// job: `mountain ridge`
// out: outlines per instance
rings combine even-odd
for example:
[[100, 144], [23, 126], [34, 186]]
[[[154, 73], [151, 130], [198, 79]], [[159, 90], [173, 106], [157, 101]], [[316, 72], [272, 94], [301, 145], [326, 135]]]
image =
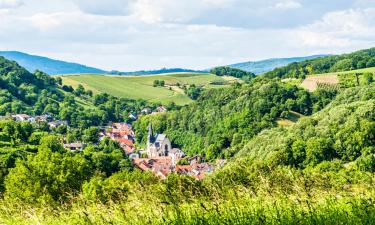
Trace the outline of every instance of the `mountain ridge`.
[[256, 61], [250, 61], [238, 63], [227, 65], [229, 67], [239, 69], [257, 74], [260, 74], [271, 71], [276, 68], [288, 65], [289, 63], [305, 61], [306, 60], [319, 58], [323, 57], [330, 56], [329, 54], [320, 54], [318, 55], [314, 55], [297, 57], [277, 58], [273, 58]]
[[[102, 69], [73, 62], [64, 61], [43, 56], [35, 55], [19, 51], [0, 51], [0, 55], [10, 60], [16, 61], [20, 65], [25, 68], [30, 72], [34, 72], [36, 70], [40, 70], [51, 75], [74, 74], [97, 74], [128, 75], [144, 75], [157, 74], [181, 72], [207, 72], [210, 70], [198, 70], [182, 68], [164, 68], [152, 70], [124, 71], [119, 71], [115, 70], [107, 71]], [[242, 62], [228, 65], [228, 67], [239, 69], [257, 74], [268, 72], [278, 67], [281, 67], [293, 62], [298, 62], [311, 59], [328, 56], [330, 55], [311, 55], [313, 56], [300, 57], [278, 58], [273, 58], [257, 61]]]
[[107, 71], [100, 69], [72, 62], [68, 62], [60, 60], [52, 59], [48, 57], [34, 55], [18, 51], [0, 51], [0, 55], [10, 60], [16, 61], [19, 65], [25, 68], [30, 72], [34, 72], [36, 70], [40, 70], [48, 74], [53, 75], [74, 73], [107, 73]]

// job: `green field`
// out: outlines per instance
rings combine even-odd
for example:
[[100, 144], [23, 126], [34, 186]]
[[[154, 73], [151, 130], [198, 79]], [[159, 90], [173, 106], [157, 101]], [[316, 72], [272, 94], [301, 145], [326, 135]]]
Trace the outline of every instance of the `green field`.
[[[77, 87], [80, 83], [87, 89], [91, 90], [95, 93], [107, 93], [117, 97], [122, 97], [132, 99], [143, 99], [155, 102], [159, 102], [163, 103], [174, 102], [179, 105], [189, 104], [192, 100], [185, 95], [183, 90], [177, 86], [178, 82], [181, 85], [189, 85], [193, 84], [207, 88], [222, 87], [226, 85], [214, 85], [210, 83], [214, 82], [229, 83], [236, 79], [235, 78], [227, 77], [221, 77], [211, 74], [178, 73], [173, 74], [150, 75], [146, 76], [114, 76], [86, 74], [82, 75], [67, 75], [61, 76], [63, 80], [63, 84]], [[166, 87], [153, 87], [154, 80], [164, 80]]]
[[371, 68], [366, 68], [362, 69], [354, 70], [339, 72], [329, 72], [331, 73], [316, 74], [310, 75], [307, 77], [312, 76], [319, 76], [324, 75], [322, 76], [329, 75], [335, 75], [344, 74], [361, 73], [366, 73], [370, 72], [371, 73], [375, 73], [375, 67], [369, 67]]

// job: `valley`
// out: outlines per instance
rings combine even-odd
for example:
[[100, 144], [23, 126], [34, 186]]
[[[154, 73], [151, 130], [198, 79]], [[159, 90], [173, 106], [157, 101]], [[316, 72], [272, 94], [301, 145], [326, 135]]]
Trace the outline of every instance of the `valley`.
[[115, 76], [88, 74], [51, 76], [41, 71], [31, 73], [13, 61], [0, 57], [0, 162], [3, 166], [0, 175], [0, 224], [126, 224], [129, 220], [133, 224], [198, 224], [221, 224], [223, 220], [231, 224], [326, 224], [334, 224], [338, 221], [344, 221], [348, 224], [372, 224], [375, 218], [374, 195], [373, 191], [375, 164], [374, 150], [375, 72], [372, 64], [375, 49], [367, 49], [347, 55], [330, 56], [290, 64], [261, 75], [227, 67], [217, 67], [206, 73], [177, 73], [143, 76]]

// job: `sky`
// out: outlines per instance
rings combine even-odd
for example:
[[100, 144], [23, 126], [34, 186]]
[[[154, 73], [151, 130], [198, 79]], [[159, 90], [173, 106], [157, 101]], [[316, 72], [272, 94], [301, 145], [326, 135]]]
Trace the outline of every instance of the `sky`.
[[214, 66], [279, 57], [289, 57], [319, 54], [339, 54], [375, 46], [375, 0], [0, 0], [0, 50], [15, 50], [83, 64], [109, 70], [131, 71], [144, 69], [175, 68], [206, 69]]

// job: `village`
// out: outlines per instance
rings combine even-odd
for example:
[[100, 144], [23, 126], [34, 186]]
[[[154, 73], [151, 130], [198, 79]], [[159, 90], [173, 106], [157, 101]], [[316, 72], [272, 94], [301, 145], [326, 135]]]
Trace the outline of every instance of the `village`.
[[[211, 173], [216, 169], [224, 166], [226, 160], [217, 160], [215, 163], [205, 162], [203, 158], [199, 156], [187, 156], [183, 150], [173, 147], [171, 142], [167, 135], [154, 133], [152, 124], [149, 125], [146, 145], [144, 149], [138, 149], [135, 144], [136, 142], [136, 134], [131, 124], [123, 122], [115, 122], [99, 128], [99, 141], [108, 138], [118, 143], [125, 153], [132, 161], [134, 166], [142, 171], [149, 171], [160, 178], [165, 179], [169, 174], [174, 173], [192, 176], [200, 181], [207, 175]], [[11, 119], [18, 122], [29, 122], [31, 123], [46, 122], [51, 129], [56, 128], [63, 125], [68, 126], [67, 121], [55, 120], [51, 115], [47, 114], [36, 116], [32, 116], [25, 114], [15, 114], [5, 117], [1, 117], [0, 119]], [[154, 111], [148, 108], [143, 109], [140, 114], [131, 113], [129, 116], [130, 119], [135, 120], [144, 115], [154, 115], [168, 111], [165, 106], [160, 106]], [[71, 151], [83, 151], [87, 144], [82, 142], [67, 143], [63, 142], [63, 147]]]

